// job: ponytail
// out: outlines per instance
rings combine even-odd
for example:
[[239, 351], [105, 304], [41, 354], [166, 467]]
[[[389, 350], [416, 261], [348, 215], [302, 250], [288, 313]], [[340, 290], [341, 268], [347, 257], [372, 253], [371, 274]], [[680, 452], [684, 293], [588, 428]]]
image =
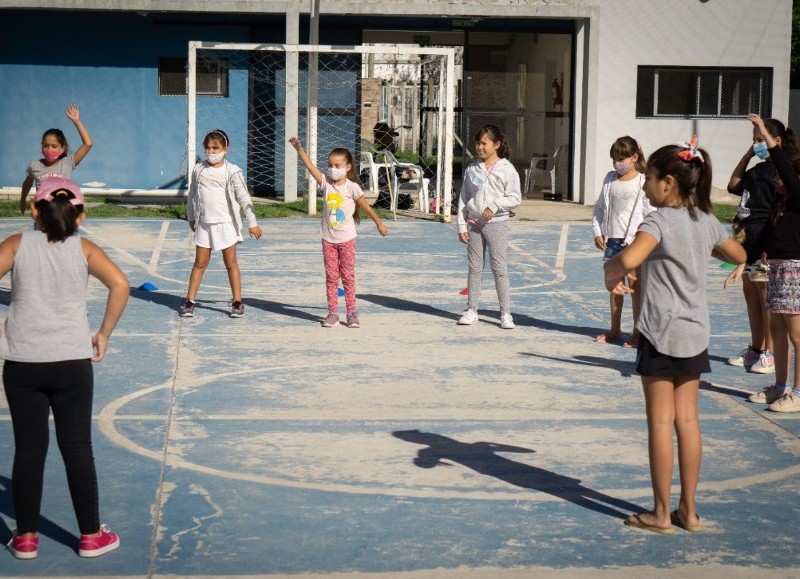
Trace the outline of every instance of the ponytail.
[[691, 217], [696, 220], [695, 208], [704, 213], [712, 213], [713, 207], [711, 200], [712, 172], [710, 154], [705, 150], [692, 148], [693, 156], [681, 156], [681, 152], [688, 152], [687, 146], [678, 144], [664, 146], [653, 152], [647, 160], [647, 170], [652, 171], [659, 180], [671, 175], [676, 181], [680, 198], [683, 206], [688, 208]]
[[35, 203], [41, 228], [47, 236], [48, 242], [62, 242], [76, 233], [78, 229], [77, 219], [84, 210], [84, 205], [73, 205], [70, 200], [75, 197], [70, 194], [64, 194], [60, 192], [49, 201], [43, 199]]

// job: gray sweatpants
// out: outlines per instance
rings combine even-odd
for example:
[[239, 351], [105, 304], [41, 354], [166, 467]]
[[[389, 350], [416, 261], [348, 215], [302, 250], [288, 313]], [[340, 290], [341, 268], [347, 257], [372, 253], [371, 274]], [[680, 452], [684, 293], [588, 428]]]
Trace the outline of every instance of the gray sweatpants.
[[501, 314], [511, 313], [510, 295], [507, 265], [508, 231], [507, 220], [496, 222], [491, 222], [479, 227], [469, 224], [468, 259], [469, 266], [468, 281], [468, 307], [477, 311], [480, 299], [481, 283], [486, 251], [488, 249], [491, 269], [494, 276]]

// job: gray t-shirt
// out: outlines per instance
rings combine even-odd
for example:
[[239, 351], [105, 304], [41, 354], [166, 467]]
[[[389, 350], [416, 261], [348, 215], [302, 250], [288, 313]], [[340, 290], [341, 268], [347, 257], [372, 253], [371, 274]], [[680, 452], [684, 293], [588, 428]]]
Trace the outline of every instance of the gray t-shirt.
[[26, 171], [26, 176], [34, 179], [34, 184], [37, 189], [43, 179], [50, 176], [57, 175], [61, 176], [67, 179], [71, 179], [75, 164], [72, 156], [67, 156], [59, 159], [50, 166], [45, 165], [41, 159], [31, 162]]
[[74, 235], [61, 242], [48, 243], [46, 233], [39, 231], [24, 231], [11, 270], [11, 298], [8, 313], [0, 340], [0, 354], [4, 359], [22, 362], [51, 362], [86, 359], [94, 355], [86, 305], [88, 280], [88, 266], [79, 235]]
[[642, 265], [641, 291], [642, 295], [641, 311], [638, 323], [640, 332], [660, 353], [675, 357], [686, 358], [696, 356], [708, 348], [710, 333], [709, 313], [705, 294], [707, 269], [710, 255], [713, 249], [724, 242], [729, 236], [715, 216], [695, 210], [696, 220], [692, 220], [687, 209], [662, 207], [646, 216], [638, 231], [652, 235], [659, 244]]

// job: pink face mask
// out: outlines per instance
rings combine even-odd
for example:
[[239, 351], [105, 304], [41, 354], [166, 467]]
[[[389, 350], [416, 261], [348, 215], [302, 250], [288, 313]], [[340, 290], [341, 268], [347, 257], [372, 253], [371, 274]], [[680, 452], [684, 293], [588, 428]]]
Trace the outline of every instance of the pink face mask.
[[59, 159], [62, 153], [61, 151], [51, 150], [53, 149], [42, 150], [43, 157], [48, 163], [52, 163]]

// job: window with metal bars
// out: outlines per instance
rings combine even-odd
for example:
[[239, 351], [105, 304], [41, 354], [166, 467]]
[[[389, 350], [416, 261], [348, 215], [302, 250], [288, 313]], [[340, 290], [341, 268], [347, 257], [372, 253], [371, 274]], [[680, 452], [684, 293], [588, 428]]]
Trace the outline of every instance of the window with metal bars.
[[740, 68], [639, 66], [637, 77], [637, 97], [636, 116], [640, 118], [743, 118], [752, 112], [767, 118], [771, 114], [772, 96], [772, 68]]
[[[228, 61], [224, 58], [206, 59], [198, 57], [196, 78], [197, 94], [205, 96], [228, 97]], [[160, 57], [159, 62], [159, 96], [184, 96], [188, 94], [187, 57]]]

